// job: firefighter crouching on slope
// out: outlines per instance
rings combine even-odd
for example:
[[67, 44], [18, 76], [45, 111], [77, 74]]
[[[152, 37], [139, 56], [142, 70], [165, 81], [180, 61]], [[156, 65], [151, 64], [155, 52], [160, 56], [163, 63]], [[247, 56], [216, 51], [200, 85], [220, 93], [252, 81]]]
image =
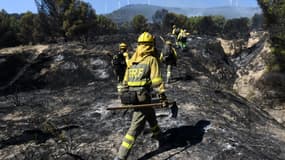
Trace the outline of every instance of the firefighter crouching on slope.
[[173, 49], [172, 43], [170, 41], [166, 41], [163, 49], [162, 50], [161, 54], [160, 55], [160, 61], [165, 64], [166, 64], [167, 68], [166, 83], [169, 83], [171, 78], [172, 69], [173, 67], [171, 66], [176, 66], [177, 58], [177, 53], [175, 49], [174, 47]]
[[126, 68], [127, 68], [129, 59], [127, 49], [127, 44], [125, 43], [120, 43], [119, 46], [119, 52], [112, 57], [112, 63], [116, 77], [120, 84], [123, 80], [124, 76]]
[[[121, 100], [123, 104], [147, 104], [151, 103], [151, 89], [158, 89], [159, 96], [162, 103], [167, 108], [167, 99], [165, 95], [165, 89], [163, 81], [161, 76], [158, 59], [155, 57], [155, 53], [154, 38], [150, 33], [144, 31], [138, 38], [138, 45], [136, 51], [130, 60], [130, 66], [127, 68], [123, 84], [127, 85], [128, 91], [121, 93]], [[126, 160], [138, 135], [143, 131], [146, 121], [147, 121], [151, 129], [152, 133], [152, 139], [160, 140], [162, 134], [156, 118], [155, 111], [153, 108], [145, 108], [141, 109], [135, 109], [132, 118], [131, 125], [124, 137], [117, 156], [114, 160]]]

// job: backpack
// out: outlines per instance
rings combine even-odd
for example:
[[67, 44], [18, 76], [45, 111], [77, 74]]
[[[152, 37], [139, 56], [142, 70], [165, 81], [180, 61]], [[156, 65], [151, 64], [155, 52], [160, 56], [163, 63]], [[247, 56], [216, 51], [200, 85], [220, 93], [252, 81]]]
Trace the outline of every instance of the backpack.
[[175, 35], [178, 36], [180, 32], [180, 29], [178, 28], [176, 28], [174, 32]]
[[162, 62], [168, 64], [175, 64], [176, 62], [176, 57], [174, 52], [171, 46], [167, 45], [165, 45], [162, 51]]
[[125, 59], [124, 55], [122, 54], [124, 53], [119, 52], [119, 53], [114, 55], [112, 58], [112, 62], [113, 66], [120, 67], [125, 67], [127, 65]]

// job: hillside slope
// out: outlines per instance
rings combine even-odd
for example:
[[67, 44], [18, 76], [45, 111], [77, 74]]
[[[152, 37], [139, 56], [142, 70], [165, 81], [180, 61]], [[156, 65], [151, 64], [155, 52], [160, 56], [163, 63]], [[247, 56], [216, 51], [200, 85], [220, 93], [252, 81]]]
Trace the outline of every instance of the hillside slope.
[[165, 9], [167, 10], [174, 13], [181, 14], [185, 15], [189, 17], [196, 16], [204, 16], [215, 15], [219, 15], [223, 16], [228, 19], [234, 18], [247, 17], [251, 18], [254, 14], [259, 13], [262, 11], [258, 8], [250, 7], [227, 7], [205, 8], [182, 8], [166, 7], [156, 6], [150, 5], [139, 4], [135, 5], [129, 5], [121, 8], [111, 13], [106, 15], [106, 16], [114, 21], [114, 22], [119, 23], [130, 21], [131, 21], [133, 17], [140, 14], [145, 16], [149, 21], [152, 21], [152, 17], [158, 9], [159, 10]]
[[[116, 91], [116, 83], [113, 77], [108, 54], [114, 52], [114, 47], [117, 42], [110, 37], [110, 43], [87, 46], [76, 44], [51, 45], [46, 49], [41, 51], [37, 59], [25, 70], [25, 74], [8, 87], [9, 94], [2, 93], [0, 97], [0, 159], [6, 160], [19, 159], [42, 159], [40, 158], [65, 160], [74, 159], [95, 160], [112, 159], [118, 151], [121, 141], [129, 126], [131, 117], [131, 111], [126, 112], [122, 111], [115, 112], [106, 110], [107, 107], [120, 105]], [[167, 109], [157, 109], [158, 121], [167, 138], [168, 147], [157, 149], [156, 142], [150, 138], [148, 126], [143, 133], [137, 140], [129, 159], [151, 159], [155, 160], [168, 159], [186, 160], [191, 159], [203, 160], [207, 159], [218, 160], [226, 159], [269, 160], [285, 160], [285, 128], [272, 117], [255, 104], [238, 95], [231, 90], [236, 78], [234, 63], [227, 59], [218, 40], [208, 37], [191, 37], [187, 52], [178, 52], [179, 56], [178, 65], [174, 70], [174, 76], [171, 84], [167, 85], [167, 95], [169, 99], [176, 100], [179, 108], [178, 119], [169, 118]], [[5, 70], [6, 64], [10, 64], [17, 56], [11, 59], [11, 54], [7, 54], [7, 50], [0, 50], [1, 55], [0, 70]], [[28, 49], [19, 49], [18, 56], [27, 53], [34, 54], [35, 50]], [[29, 87], [29, 79], [36, 83], [44, 81], [41, 86]], [[20, 67], [28, 63], [29, 56], [22, 56]], [[17, 74], [18, 70], [12, 73], [10, 80]], [[165, 67], [161, 66], [164, 74]]]
[[272, 54], [270, 54], [270, 45], [268, 42], [269, 38], [269, 34], [266, 32], [253, 32], [248, 44], [248, 48], [235, 58], [233, 60], [237, 67], [237, 78], [234, 84], [233, 89], [242, 96], [250, 100], [255, 103], [275, 117], [277, 121], [285, 125], [285, 108], [284, 101], [285, 87], [283, 83], [285, 79], [284, 74], [273, 72], [268, 72], [267, 66], [269, 62], [272, 58]]

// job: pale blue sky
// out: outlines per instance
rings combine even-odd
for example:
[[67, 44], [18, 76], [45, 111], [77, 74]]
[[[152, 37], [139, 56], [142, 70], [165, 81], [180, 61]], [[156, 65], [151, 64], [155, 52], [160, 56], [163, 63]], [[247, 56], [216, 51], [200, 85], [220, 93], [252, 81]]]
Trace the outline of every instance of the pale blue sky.
[[[109, 13], [119, 8], [128, 4], [148, 4], [162, 6], [182, 7], [203, 8], [215, 7], [224, 6], [240, 6], [257, 7], [257, 0], [85, 0], [83, 1], [89, 2], [96, 11], [97, 14], [100, 14]], [[9, 13], [22, 13], [28, 11], [37, 12], [37, 11], [34, 0], [0, 0], [0, 9], [4, 9], [5, 10]]]

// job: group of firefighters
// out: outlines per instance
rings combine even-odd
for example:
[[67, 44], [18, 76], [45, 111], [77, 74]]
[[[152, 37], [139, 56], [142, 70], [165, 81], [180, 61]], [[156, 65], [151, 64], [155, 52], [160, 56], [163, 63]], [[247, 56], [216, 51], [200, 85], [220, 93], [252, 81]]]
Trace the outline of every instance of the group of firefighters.
[[177, 25], [173, 25], [172, 28], [172, 33], [170, 33], [174, 36], [176, 43], [177, 48], [183, 49], [182, 50], [183, 52], [186, 48], [187, 38], [188, 35], [189, 37], [189, 33], [185, 30], [187, 29], [181, 29], [177, 27], [175, 26]]
[[[137, 43], [137, 47], [134, 53], [130, 59], [127, 50], [128, 47], [126, 43], [119, 44], [119, 53], [113, 56], [112, 63], [118, 82], [119, 80], [118, 91], [122, 104], [127, 105], [150, 104], [152, 100], [153, 90], [157, 93], [162, 106], [167, 108], [168, 104], [167, 96], [165, 94], [165, 84], [161, 75], [160, 66], [160, 62], [161, 62], [167, 65], [167, 71], [166, 82], [169, 83], [171, 78], [171, 74], [172, 66], [176, 66], [177, 56], [177, 52], [170, 41], [165, 41], [164, 46], [159, 57], [156, 52], [155, 37], [148, 32], [143, 32], [138, 38]], [[148, 122], [152, 132], [152, 138], [158, 141], [160, 146], [163, 142], [163, 135], [157, 121], [154, 109], [150, 107], [148, 108], [134, 109], [131, 124], [123, 139], [117, 155], [114, 160], [126, 160], [137, 137], [143, 130], [146, 122]], [[182, 37], [182, 33], [178, 33], [176, 38], [179, 46], [185, 43]], [[175, 35], [176, 26], [173, 26], [173, 35]]]

